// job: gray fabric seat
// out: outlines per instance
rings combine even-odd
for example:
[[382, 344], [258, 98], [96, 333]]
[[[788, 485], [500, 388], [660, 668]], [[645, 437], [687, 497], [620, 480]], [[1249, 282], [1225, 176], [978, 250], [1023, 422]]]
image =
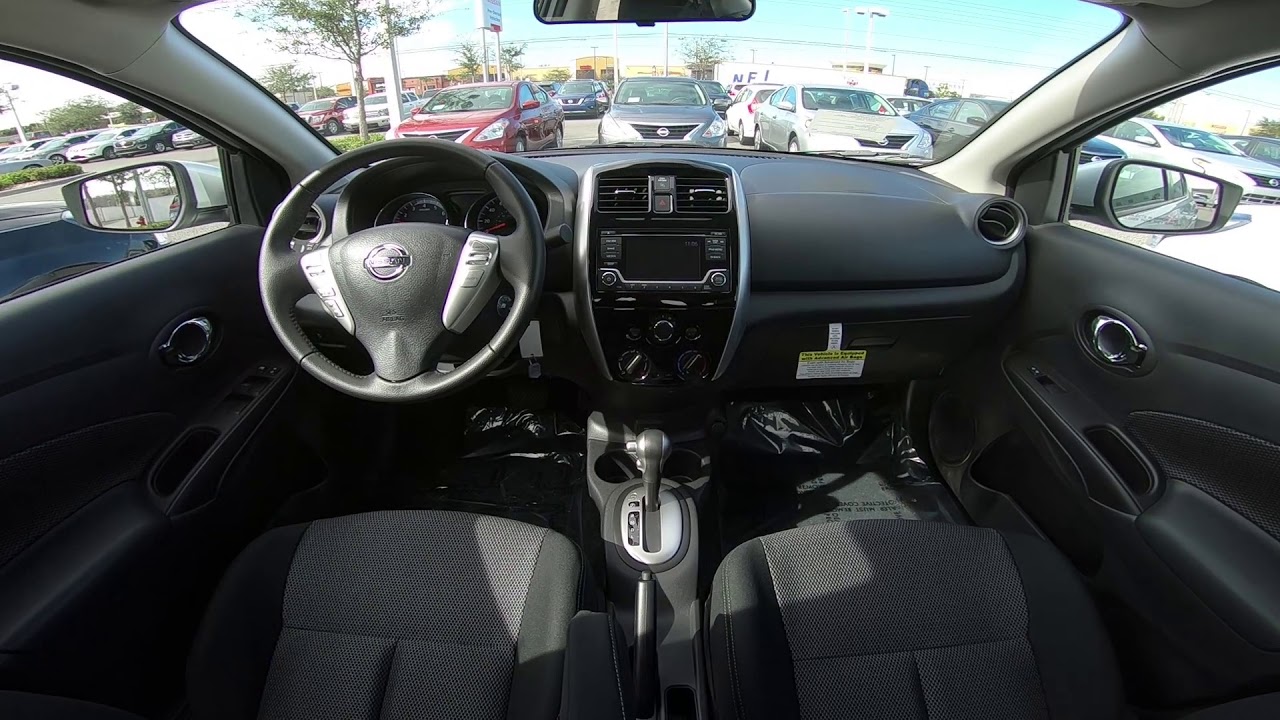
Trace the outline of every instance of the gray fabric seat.
[[564, 658], [569, 625], [584, 595], [584, 579], [579, 554], [571, 542], [554, 532], [511, 520], [455, 512], [405, 511], [360, 514], [275, 529], [254, 541], [232, 565], [216, 594], [194, 646], [188, 670], [188, 692], [194, 717], [224, 720], [315, 718], [450, 718], [461, 720], [556, 717], [560, 704]]
[[835, 523], [799, 528], [748, 541], [730, 553], [717, 571], [708, 602], [709, 651], [715, 711], [722, 720], [805, 718], [1030, 720], [1036, 718], [1104, 720], [1118, 716], [1122, 700], [1111, 649], [1089, 597], [1072, 569], [1053, 548], [1034, 538], [951, 524], [888, 520]]

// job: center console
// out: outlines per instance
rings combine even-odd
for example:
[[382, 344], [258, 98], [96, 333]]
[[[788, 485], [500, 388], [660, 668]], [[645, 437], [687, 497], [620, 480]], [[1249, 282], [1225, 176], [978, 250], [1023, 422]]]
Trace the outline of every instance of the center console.
[[664, 386], [696, 384], [718, 377], [726, 366], [742, 332], [736, 323], [739, 306], [745, 297], [749, 249], [742, 192], [736, 173], [728, 166], [694, 161], [619, 163], [592, 168], [584, 178], [579, 200], [576, 267], [580, 308], [587, 317], [587, 340], [599, 369], [613, 380], [637, 385]]

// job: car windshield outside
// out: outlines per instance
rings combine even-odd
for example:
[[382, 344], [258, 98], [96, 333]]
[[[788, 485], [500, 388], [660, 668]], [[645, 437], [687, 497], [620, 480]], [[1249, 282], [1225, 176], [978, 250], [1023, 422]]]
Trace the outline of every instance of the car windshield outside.
[[431, 114], [442, 113], [465, 112], [484, 110], [505, 109], [512, 105], [513, 90], [509, 87], [486, 87], [462, 88], [443, 91], [438, 94], [424, 107], [424, 111]]
[[[275, 0], [215, 0], [190, 7], [178, 18], [181, 26], [282, 101], [301, 105], [303, 115], [289, 120], [307, 125], [310, 111], [328, 109], [325, 98], [366, 96], [365, 112], [377, 112], [375, 122], [356, 125], [361, 105], [352, 101], [343, 123], [313, 126], [331, 143], [344, 150], [406, 134], [435, 134], [442, 129], [421, 127], [420, 114], [495, 108], [498, 103], [487, 96], [448, 94], [454, 86], [525, 81], [530, 85], [510, 88], [502, 106], [524, 108], [499, 145], [484, 144], [476, 131], [458, 142], [501, 152], [550, 151], [597, 145], [614, 136], [630, 145], [648, 145], [677, 153], [680, 145], [733, 148], [756, 147], [749, 133], [757, 108], [728, 111], [729, 90], [751, 85], [822, 88], [822, 92], [793, 98], [797, 111], [833, 110], [893, 117], [896, 135], [927, 133], [933, 141], [908, 153], [867, 153], [849, 160], [922, 163], [942, 161], [982, 133], [1007, 134], [1007, 117], [993, 101], [1012, 103], [1120, 27], [1122, 16], [1110, 8], [1082, 0], [893, 0], [863, 6], [834, 0], [760, 0], [747, 20], [714, 22], [542, 24], [533, 13], [534, 3], [502, 3], [500, 34], [476, 27], [476, 0], [320, 0], [304, 3]], [[726, 135], [707, 145], [705, 131], [675, 138], [611, 127], [615, 107], [690, 106], [706, 104], [723, 117]], [[984, 104], [952, 106], [952, 117], [921, 122], [927, 108], [885, 100], [904, 97], [930, 101], [982, 99]], [[396, 91], [392, 68], [398, 68], [400, 89], [417, 95], [404, 113], [388, 112], [385, 93]], [[393, 64], [385, 32], [388, 12], [404, 31], [395, 41], [397, 63]], [[354, 23], [327, 23], [326, 10], [341, 7], [354, 16]], [[760, 152], [788, 152], [786, 141], [766, 143]], [[864, 125], [846, 122], [838, 132], [855, 132]], [[833, 149], [845, 145], [832, 138], [830, 154], [847, 157]], [[442, 91], [431, 103], [425, 100], [429, 91]], [[630, 3], [612, 3], [624, 15]], [[595, 98], [602, 84], [607, 96]]]
[[111, 129], [99, 133], [84, 141], [87, 143], [91, 143], [112, 140], [118, 136], [132, 132], [127, 130]]
[[297, 112], [310, 112], [330, 109], [333, 104], [333, 99], [325, 99], [323, 100], [316, 100], [300, 106]]
[[687, 82], [664, 80], [634, 79], [624, 81], [619, 88], [615, 102], [622, 105], [700, 106], [708, 104], [708, 99], [701, 87], [695, 82]]
[[1177, 146], [1200, 151], [1237, 156], [1245, 154], [1212, 133], [1186, 127], [1156, 124], [1156, 129], [1170, 142]]
[[889, 102], [883, 98], [870, 92], [845, 88], [805, 87], [802, 93], [802, 106], [808, 110], [828, 110], [885, 115], [894, 115], [898, 114]]

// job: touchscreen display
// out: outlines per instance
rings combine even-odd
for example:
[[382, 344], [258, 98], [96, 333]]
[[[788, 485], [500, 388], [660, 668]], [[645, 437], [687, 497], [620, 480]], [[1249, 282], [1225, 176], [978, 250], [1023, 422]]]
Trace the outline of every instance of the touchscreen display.
[[694, 235], [623, 235], [623, 261], [622, 274], [629, 281], [665, 280], [670, 281], [694, 281], [702, 279], [702, 237]]

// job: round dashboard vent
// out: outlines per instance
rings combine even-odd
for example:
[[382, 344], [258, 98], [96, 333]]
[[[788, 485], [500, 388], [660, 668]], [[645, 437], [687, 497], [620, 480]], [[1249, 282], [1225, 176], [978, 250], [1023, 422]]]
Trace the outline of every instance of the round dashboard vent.
[[977, 215], [977, 228], [980, 235], [990, 244], [1000, 247], [1008, 246], [1020, 241], [1027, 227], [1027, 220], [1024, 210], [1015, 202], [1005, 198], [996, 198], [983, 205]]
[[297, 245], [309, 246], [322, 237], [326, 231], [324, 215], [317, 206], [313, 205], [306, 214], [299, 229], [293, 236]]

